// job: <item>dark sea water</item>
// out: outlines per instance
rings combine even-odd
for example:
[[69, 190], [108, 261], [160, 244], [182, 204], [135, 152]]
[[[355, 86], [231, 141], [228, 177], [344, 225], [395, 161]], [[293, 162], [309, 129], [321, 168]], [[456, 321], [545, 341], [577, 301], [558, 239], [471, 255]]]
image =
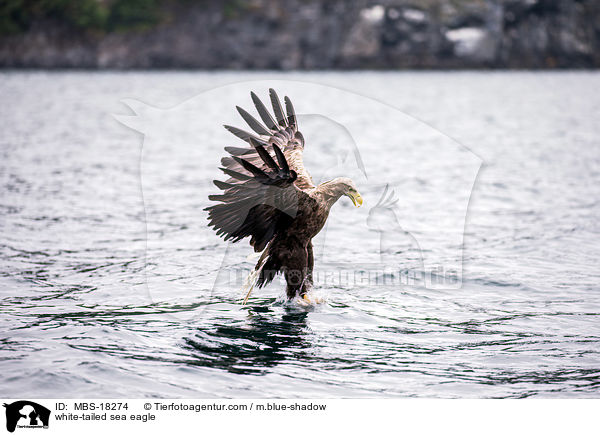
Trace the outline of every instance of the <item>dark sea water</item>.
[[[3, 72], [0, 76], [0, 376], [0, 397], [195, 397], [199, 398], [300, 397], [584, 397], [600, 396], [600, 73], [588, 72], [222, 73], [183, 73]], [[220, 128], [224, 122], [240, 126], [233, 104], [251, 108], [246, 89], [258, 89], [263, 97], [271, 80], [281, 93], [291, 93], [307, 143], [305, 162], [317, 182], [345, 173], [353, 177], [366, 202], [358, 210], [345, 197], [333, 208], [328, 225], [316, 240], [318, 282], [314, 293], [325, 301], [308, 307], [283, 300], [281, 282], [255, 291], [246, 307], [242, 305], [241, 277], [256, 262], [246, 242], [228, 246], [207, 229], [205, 211], [224, 145], [241, 145]], [[450, 268], [457, 279], [447, 286], [429, 286], [418, 272], [436, 265]], [[387, 184], [397, 204], [377, 204]], [[315, 115], [331, 113], [336, 123]], [[399, 278], [417, 270], [409, 282]]]

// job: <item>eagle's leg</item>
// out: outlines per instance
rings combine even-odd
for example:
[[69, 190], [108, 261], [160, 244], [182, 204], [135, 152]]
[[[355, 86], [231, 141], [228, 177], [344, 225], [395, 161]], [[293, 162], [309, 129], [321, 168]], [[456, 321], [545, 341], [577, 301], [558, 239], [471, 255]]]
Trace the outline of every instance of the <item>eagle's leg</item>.
[[308, 261], [309, 259], [308, 250], [299, 248], [291, 251], [291, 255], [288, 259], [288, 264], [285, 265], [284, 274], [287, 284], [286, 291], [288, 298], [292, 299], [297, 296], [302, 296], [306, 293], [308, 277]]
[[311, 241], [307, 246], [307, 271], [305, 281], [305, 283], [301, 292], [301, 295], [305, 302], [309, 304], [319, 303], [323, 302], [323, 299], [315, 296], [311, 298], [308, 293], [313, 287], [314, 283], [313, 276], [314, 261], [313, 246]]

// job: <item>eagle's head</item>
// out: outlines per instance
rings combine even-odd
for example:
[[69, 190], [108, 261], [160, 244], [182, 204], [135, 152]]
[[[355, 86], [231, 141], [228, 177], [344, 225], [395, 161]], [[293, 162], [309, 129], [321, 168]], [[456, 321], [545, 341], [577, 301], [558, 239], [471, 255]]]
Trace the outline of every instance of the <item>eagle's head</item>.
[[338, 197], [343, 196], [348, 196], [356, 207], [360, 207], [363, 203], [363, 199], [356, 187], [354, 183], [350, 178], [344, 177], [339, 177], [331, 181], [331, 189], [334, 195]]

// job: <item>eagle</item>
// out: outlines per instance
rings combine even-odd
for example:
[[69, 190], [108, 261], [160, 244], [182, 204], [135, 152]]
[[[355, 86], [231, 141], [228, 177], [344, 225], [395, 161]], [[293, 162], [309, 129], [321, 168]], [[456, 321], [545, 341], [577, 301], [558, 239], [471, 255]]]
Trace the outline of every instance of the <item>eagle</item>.
[[221, 160], [221, 171], [229, 177], [226, 181], [214, 180], [214, 184], [221, 190], [220, 194], [209, 195], [209, 199], [218, 203], [207, 207], [209, 224], [225, 241], [237, 242], [248, 237], [255, 252], [262, 253], [247, 283], [250, 288], [244, 300], [245, 304], [254, 286], [262, 287], [272, 281], [278, 273], [283, 273], [286, 281], [286, 293], [289, 300], [298, 297], [310, 302], [307, 293], [313, 286], [314, 257], [312, 240], [324, 226], [332, 206], [343, 196], [348, 196], [355, 206], [361, 207], [363, 200], [352, 180], [344, 176], [316, 185], [303, 165], [304, 138], [298, 127], [297, 117], [291, 99], [284, 97], [285, 113], [275, 89], [268, 89], [273, 112], [273, 116], [253, 91], [250, 95], [262, 123], [238, 105], [236, 109], [253, 133], [228, 125], [223, 126], [231, 133], [248, 144], [244, 147], [224, 147], [229, 154]]

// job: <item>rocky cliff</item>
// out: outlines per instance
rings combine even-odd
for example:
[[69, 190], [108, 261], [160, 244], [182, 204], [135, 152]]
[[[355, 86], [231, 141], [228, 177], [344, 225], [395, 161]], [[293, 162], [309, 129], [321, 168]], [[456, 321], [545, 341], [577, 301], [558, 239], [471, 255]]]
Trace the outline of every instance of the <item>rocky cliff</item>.
[[352, 1], [332, 0], [246, 0], [167, 1], [162, 5], [160, 21], [144, 29], [98, 31], [76, 28], [52, 17], [35, 20], [24, 32], [0, 36], [0, 67], [82, 68], [168, 68], [239, 69], [482, 68], [588, 68], [600, 66], [600, 2], [596, 0], [409, 0]]

